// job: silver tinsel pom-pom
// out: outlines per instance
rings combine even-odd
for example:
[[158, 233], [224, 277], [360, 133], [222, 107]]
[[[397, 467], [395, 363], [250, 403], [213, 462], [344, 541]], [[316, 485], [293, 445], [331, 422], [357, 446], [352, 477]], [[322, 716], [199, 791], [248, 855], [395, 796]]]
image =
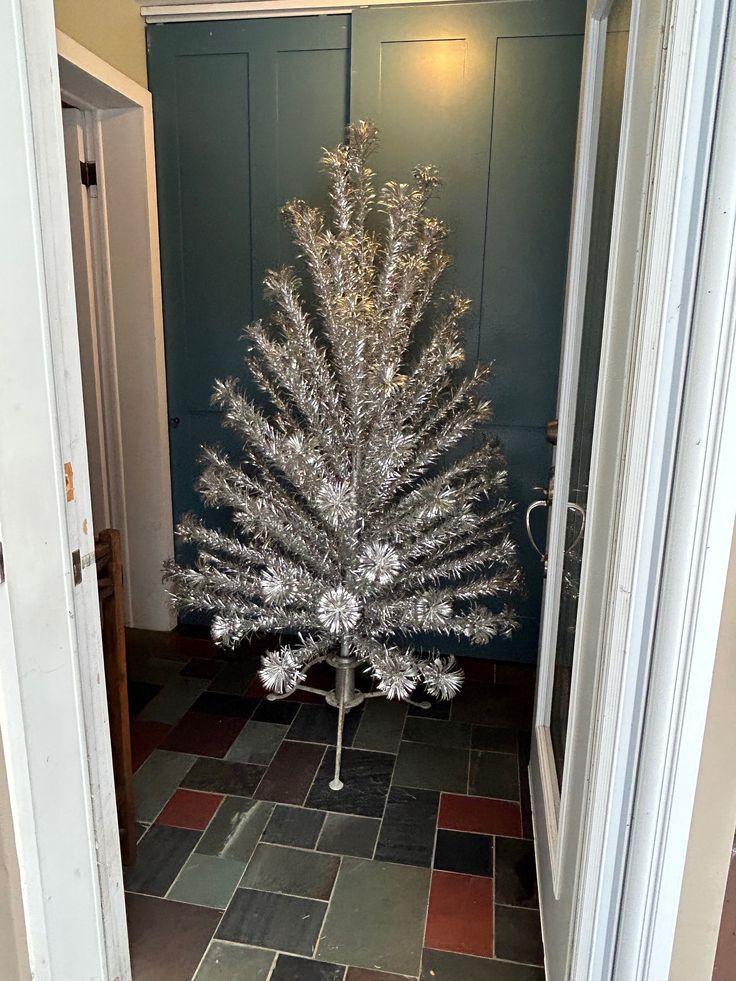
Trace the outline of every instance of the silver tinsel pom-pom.
[[318, 602], [317, 616], [321, 624], [332, 634], [346, 633], [354, 628], [360, 619], [361, 606], [357, 597], [343, 586], [338, 586], [324, 593]]
[[389, 545], [381, 543], [371, 543], [366, 549], [360, 560], [358, 568], [359, 572], [367, 581], [381, 584], [385, 584], [395, 579], [401, 569], [401, 560], [396, 551]]
[[301, 654], [288, 646], [275, 651], [266, 653], [262, 658], [262, 666], [258, 673], [263, 684], [268, 689], [279, 694], [284, 694], [293, 690], [306, 679]]
[[348, 481], [330, 481], [322, 485], [317, 492], [316, 497], [323, 511], [332, 525], [337, 527], [350, 516], [354, 507], [354, 499], [351, 486]]
[[233, 617], [215, 616], [210, 627], [210, 634], [214, 643], [219, 646], [235, 648], [239, 645], [243, 638], [244, 632], [242, 623]]
[[420, 671], [424, 686], [429, 694], [441, 700], [447, 700], [452, 698], [458, 693], [462, 686], [464, 678], [464, 673], [458, 664], [454, 654], [444, 658], [438, 655], [429, 660], [420, 664]]
[[402, 700], [408, 698], [418, 683], [418, 674], [416, 661], [410, 653], [394, 648], [384, 648], [384, 653], [371, 657], [372, 672], [378, 683], [378, 689], [385, 694], [388, 699], [395, 699]]
[[291, 578], [275, 570], [267, 569], [261, 574], [260, 585], [264, 601], [268, 604], [282, 604], [293, 599], [297, 592], [296, 584]]

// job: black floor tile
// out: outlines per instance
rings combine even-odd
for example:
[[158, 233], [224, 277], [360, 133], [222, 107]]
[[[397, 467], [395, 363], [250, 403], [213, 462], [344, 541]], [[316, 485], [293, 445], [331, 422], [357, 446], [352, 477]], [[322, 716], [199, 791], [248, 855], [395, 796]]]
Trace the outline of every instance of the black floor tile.
[[440, 793], [431, 790], [411, 789], [394, 786], [390, 790], [375, 855], [378, 860], [427, 868], [431, 866]]
[[171, 886], [200, 839], [200, 832], [155, 824], [144, 836], [138, 844], [135, 864], [124, 871], [125, 889], [132, 892], [163, 897]]
[[283, 954], [280, 954], [273, 971], [268, 981], [342, 981], [346, 968], [341, 965], [334, 965]]
[[[336, 709], [326, 704], [302, 704], [289, 730], [287, 737], [290, 740], [321, 743], [332, 745], [336, 744], [338, 713]], [[346, 715], [344, 730], [344, 746], [351, 746], [362, 717], [362, 706], [352, 710]]]
[[281, 701], [274, 701], [270, 702], [264, 698], [253, 714], [252, 718], [257, 721], [268, 722], [285, 725], [290, 725], [293, 721], [300, 707], [300, 703]]
[[184, 677], [192, 677], [202, 679], [214, 679], [221, 671], [223, 667], [223, 661], [212, 658], [202, 658], [194, 657], [184, 668], [180, 674]]
[[496, 841], [495, 864], [495, 896], [496, 902], [504, 905], [534, 908], [538, 907], [538, 896], [535, 864], [534, 845], [532, 841], [498, 837]]
[[408, 712], [408, 716], [414, 716], [432, 719], [449, 720], [451, 716], [452, 701], [434, 701], [423, 696], [418, 697], [423, 701], [428, 701], [432, 704], [429, 709], [422, 709], [415, 705], [409, 706]]
[[472, 751], [470, 755], [470, 763], [468, 785], [468, 791], [471, 795], [518, 801], [520, 792], [518, 758], [514, 755], [504, 753]]
[[527, 695], [524, 691], [509, 685], [480, 683], [475, 685], [466, 685], [453, 701], [452, 710], [452, 721], [460, 721], [500, 728], [519, 730], [531, 727], [533, 704], [533, 693]]
[[200, 695], [192, 706], [192, 710], [207, 713], [211, 715], [245, 719], [249, 719], [259, 704], [259, 699], [232, 694], [208, 691]]
[[314, 847], [320, 834], [325, 817], [325, 811], [313, 810], [299, 807], [277, 804], [269, 822], [262, 836], [262, 840], [267, 842], [310, 849]]
[[482, 725], [472, 725], [472, 749], [506, 753], [516, 753], [518, 749], [517, 732], [511, 729]]
[[142, 681], [128, 681], [128, 693], [129, 713], [131, 717], [136, 716], [161, 690], [163, 686]]
[[327, 907], [327, 903], [320, 901], [247, 889], [237, 889], [215, 935], [220, 939], [309, 956], [313, 954]]
[[372, 817], [381, 817], [384, 807], [394, 766], [395, 757], [389, 754], [351, 749], [346, 749], [343, 754], [342, 769], [343, 790], [337, 791], [330, 790], [329, 783], [333, 778], [335, 763], [335, 748], [328, 748], [306, 802], [306, 806], [344, 813], [349, 813]]
[[543, 950], [539, 912], [533, 909], [525, 909], [495, 904], [495, 953], [498, 958], [535, 965], [543, 965]]
[[225, 663], [213, 680], [209, 687], [208, 691], [243, 695], [254, 677], [260, 665], [260, 659], [248, 656], [242, 660]]
[[491, 836], [472, 833], [438, 829], [434, 863], [434, 869], [479, 876], [493, 877], [493, 840]]
[[190, 789], [247, 797], [251, 797], [264, 775], [266, 768], [252, 764], [246, 764], [211, 758], [198, 758], [182, 782], [180, 786]]

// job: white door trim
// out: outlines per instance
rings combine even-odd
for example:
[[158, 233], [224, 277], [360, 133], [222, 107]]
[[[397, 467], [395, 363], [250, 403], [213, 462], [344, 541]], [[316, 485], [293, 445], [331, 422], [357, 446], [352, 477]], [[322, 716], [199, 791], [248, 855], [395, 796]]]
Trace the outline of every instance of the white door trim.
[[169, 457], [168, 422], [152, 107], [151, 93], [57, 30], [61, 93], [65, 101], [85, 111], [88, 154], [96, 162], [98, 187], [88, 197], [94, 257], [95, 289], [103, 417], [98, 424], [105, 437], [111, 525], [121, 531], [126, 587], [126, 623], [139, 628], [169, 631], [175, 624], [175, 617], [161, 584], [161, 564], [173, 554], [173, 525]]
[[[0, 103], [3, 109], [4, 151], [0, 159], [0, 266], [2, 314], [0, 318], [0, 511], [7, 577], [0, 599], [0, 716], [15, 837], [19, 860], [30, 966], [36, 981], [84, 978], [90, 981], [128, 981], [130, 975], [103, 670], [72, 267], [53, 7], [30, 0], [13, 0], [0, 6]], [[73, 574], [72, 551], [80, 551], [79, 576]], [[72, 480], [65, 486], [65, 466]]]
[[[627, 463], [618, 492], [620, 506], [602, 634], [603, 649], [608, 651], [598, 694], [588, 808], [577, 902], [578, 917], [571, 970], [573, 977], [592, 981], [612, 975], [614, 958], [622, 948], [616, 936], [624, 874], [640, 877], [645, 863], [635, 867], [627, 853], [634, 780], [638, 763], [644, 712], [662, 721], [670, 718], [671, 704], [668, 694], [649, 677], [655, 631], [661, 631], [663, 610], [657, 603], [663, 573], [684, 584], [691, 577], [686, 561], [668, 571], [666, 553], [679, 516], [671, 491], [682, 404], [682, 386], [688, 362], [694, 295], [717, 92], [718, 63], [723, 53], [726, 5], [718, 1], [699, 3], [686, 0], [672, 10], [661, 73], [660, 93], [651, 169], [651, 191], [645, 235], [638, 318], [637, 353], [629, 386], [632, 418], [624, 449]], [[615, 976], [623, 981], [666, 978], [668, 972], [646, 974], [629, 965]], [[647, 926], [640, 915], [629, 938], [633, 947], [623, 955], [627, 959], [637, 947], [633, 936], [642, 937]], [[684, 509], [692, 517], [698, 509], [692, 497]], [[721, 531], [730, 545], [731, 529]], [[632, 908], [627, 902], [623, 907], [627, 918]]]
[[[693, 272], [694, 306], [667, 537], [658, 602], [650, 672], [650, 697], [646, 712], [636, 778], [632, 828], [613, 978], [622, 981], [634, 977], [647, 981], [668, 977], [693, 807], [736, 511], [736, 351], [736, 44], [733, 9], [730, 16], [730, 36], [721, 66], [719, 59], [726, 35], [728, 4], [703, 4], [690, 36], [679, 37], [681, 57], [693, 66], [688, 102], [693, 123], [701, 112], [710, 126], [716, 109], [714, 91], [703, 105], [703, 88], [720, 77], [720, 94], [712, 158], [698, 164], [695, 148], [682, 147], [683, 183], [692, 181], [694, 166], [711, 167], [699, 262]], [[686, 123], [685, 131], [693, 142], [698, 133]]]
[[337, 0], [183, 0], [137, 0], [140, 6], [140, 13], [148, 23], [154, 23], [283, 17], [310, 16], [317, 14], [342, 14], [349, 13], [358, 8], [389, 6], [407, 6], [420, 4], [464, 2], [464, 0], [399, 0], [347, 0], [341, 3]]

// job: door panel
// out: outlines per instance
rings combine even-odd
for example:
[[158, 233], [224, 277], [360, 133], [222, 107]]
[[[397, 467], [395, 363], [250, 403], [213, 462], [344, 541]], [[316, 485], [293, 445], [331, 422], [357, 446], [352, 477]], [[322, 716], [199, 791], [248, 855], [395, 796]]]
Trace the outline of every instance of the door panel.
[[[584, 11], [581, 3], [539, 2], [499, 4], [459, 4], [405, 8], [363, 8], [353, 13], [351, 117], [374, 119], [381, 129], [381, 147], [375, 159], [379, 178], [407, 180], [415, 163], [435, 163], [445, 184], [432, 210], [451, 225], [447, 247], [455, 262], [442, 281], [441, 291], [459, 290], [474, 303], [464, 322], [468, 363], [496, 362], [487, 393], [494, 403], [495, 419], [489, 429], [501, 439], [508, 459], [510, 496], [520, 504], [513, 533], [519, 544], [527, 594], [518, 605], [523, 627], [509, 640], [493, 640], [493, 656], [535, 660], [538, 643], [538, 621], [542, 589], [542, 568], [524, 532], [522, 517], [536, 486], [547, 484], [551, 453], [545, 439], [546, 423], [555, 413], [578, 106]], [[434, 645], [458, 650], [457, 642], [431, 638]]]
[[349, 17], [334, 16], [288, 20], [156, 25], [148, 28], [150, 85], [154, 96], [169, 404], [174, 515], [203, 509], [194, 488], [202, 443], [214, 443], [236, 452], [235, 436], [221, 428], [219, 413], [208, 404], [215, 377], [243, 375], [241, 329], [264, 312], [261, 283], [266, 268], [295, 259], [278, 211], [288, 197], [301, 196], [326, 204], [325, 188], [317, 164], [321, 147], [339, 142], [348, 119], [349, 71]]

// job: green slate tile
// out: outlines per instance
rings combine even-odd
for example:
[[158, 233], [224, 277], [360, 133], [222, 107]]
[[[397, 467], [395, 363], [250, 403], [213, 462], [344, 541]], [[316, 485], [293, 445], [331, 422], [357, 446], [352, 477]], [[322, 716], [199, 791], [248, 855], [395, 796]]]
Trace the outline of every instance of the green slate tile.
[[195, 852], [187, 861], [167, 894], [168, 899], [224, 910], [232, 897], [245, 868], [245, 863], [232, 859], [200, 854]]
[[379, 829], [381, 825], [380, 820], [372, 818], [346, 814], [328, 813], [317, 846], [318, 850], [337, 854], [368, 858], [372, 857]]
[[267, 981], [273, 962], [276, 956], [274, 952], [213, 939], [193, 981], [254, 981]]
[[248, 862], [259, 839], [270, 818], [274, 804], [235, 796], [225, 798], [196, 848], [197, 853], [229, 858], [244, 863]]
[[156, 721], [173, 725], [178, 723], [201, 694], [206, 690], [210, 683], [208, 679], [201, 679], [179, 676], [165, 685], [159, 693], [147, 704], [138, 717], [145, 720]]
[[281, 846], [261, 843], [256, 849], [240, 884], [244, 887], [314, 899], [329, 900], [341, 860], [336, 856]]
[[262, 840], [274, 844], [287, 845], [309, 849], [314, 848], [325, 820], [325, 812], [320, 810], [314, 810], [296, 806], [277, 804], [267, 827], [262, 836]]
[[312, 957], [319, 936], [327, 905], [320, 901], [244, 888], [238, 888], [216, 931], [216, 938], [291, 953]]
[[289, 727], [274, 724], [255, 721], [250, 720], [245, 726], [231, 746], [226, 755], [225, 759], [245, 763], [249, 763], [266, 766], [271, 762]]
[[192, 755], [162, 750], [155, 750], [136, 772], [134, 776], [134, 783], [136, 818], [139, 822], [152, 823], [194, 764], [197, 758]]
[[460, 748], [469, 748], [471, 741], [471, 727], [469, 723], [453, 722], [412, 716], [407, 718], [402, 739], [407, 741]]
[[465, 794], [467, 787], [468, 762], [469, 754], [467, 750], [444, 746], [430, 746], [420, 743], [402, 742], [400, 748], [393, 777], [393, 785]]
[[375, 750], [380, 752], [395, 753], [398, 748], [407, 713], [407, 707], [405, 703], [390, 701], [380, 698], [366, 700], [359, 727], [351, 745], [355, 748]]
[[425, 948], [422, 965], [421, 981], [545, 981], [544, 971], [540, 968], [494, 959], [488, 959]]
[[345, 857], [342, 862], [316, 954], [317, 960], [346, 964], [416, 977], [419, 972], [430, 879], [430, 870], [375, 861]]

